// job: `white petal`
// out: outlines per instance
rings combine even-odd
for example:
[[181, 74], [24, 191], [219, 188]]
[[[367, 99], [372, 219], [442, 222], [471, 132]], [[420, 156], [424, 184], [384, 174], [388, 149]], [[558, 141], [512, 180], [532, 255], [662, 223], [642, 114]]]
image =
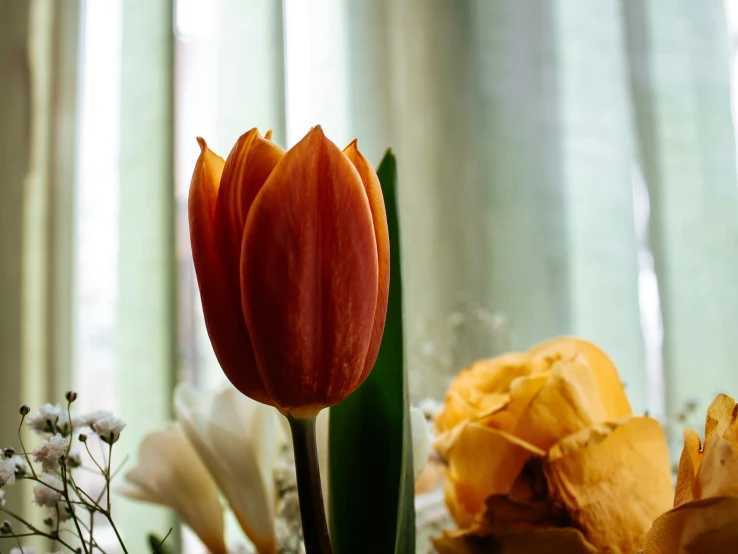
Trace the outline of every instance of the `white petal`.
[[413, 453], [414, 479], [418, 479], [426, 465], [431, 446], [431, 442], [427, 424], [423, 411], [412, 405], [410, 411]]
[[126, 474], [127, 486], [121, 490], [131, 497], [156, 503], [173, 508], [211, 551], [220, 554], [225, 553], [223, 512], [213, 480], [179, 425], [173, 425], [164, 430], [151, 433], [144, 438], [139, 448], [138, 465]]
[[273, 553], [276, 547], [274, 525], [276, 502], [273, 475], [273, 470], [283, 436], [277, 422], [278, 414], [273, 408], [249, 399], [231, 386], [211, 397], [202, 397], [189, 385], [181, 384], [175, 392], [175, 411], [188, 437], [214, 477], [244, 531], [261, 553]]

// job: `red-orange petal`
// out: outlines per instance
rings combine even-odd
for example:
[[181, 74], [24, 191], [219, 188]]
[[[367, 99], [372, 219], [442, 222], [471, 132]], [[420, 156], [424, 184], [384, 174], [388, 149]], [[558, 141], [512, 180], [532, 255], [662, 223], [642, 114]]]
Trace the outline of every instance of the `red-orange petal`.
[[258, 401], [268, 404], [272, 404], [258, 375], [251, 345], [237, 298], [232, 297], [227, 286], [220, 255], [217, 247], [213, 219], [216, 207], [216, 200], [225, 161], [212, 152], [202, 138], [198, 138], [201, 150], [192, 178], [188, 203], [188, 212], [192, 252], [208, 333], [217, 358], [225, 374], [240, 391]]
[[372, 370], [378, 354], [382, 339], [386, 318], [390, 281], [390, 249], [388, 225], [384, 201], [380, 183], [375, 170], [359, 150], [356, 139], [344, 149], [344, 153], [349, 158], [356, 168], [360, 176], [367, 195], [372, 216], [378, 257], [378, 293], [371, 339], [359, 384], [363, 382]]
[[323, 408], [340, 402], [358, 386], [371, 338], [377, 302], [378, 273], [377, 250], [370, 207], [360, 176], [351, 162], [317, 127], [288, 152], [274, 170], [254, 202], [246, 222], [241, 259], [241, 284], [243, 309], [262, 381], [278, 408], [297, 417], [310, 417]]
[[255, 127], [241, 136], [226, 159], [220, 182], [214, 216], [216, 242], [220, 251], [226, 278], [231, 295], [237, 299], [237, 305], [241, 304], [239, 268], [242, 237], [247, 215], [255, 197], [274, 168], [284, 155], [284, 150], [271, 141], [263, 138]]

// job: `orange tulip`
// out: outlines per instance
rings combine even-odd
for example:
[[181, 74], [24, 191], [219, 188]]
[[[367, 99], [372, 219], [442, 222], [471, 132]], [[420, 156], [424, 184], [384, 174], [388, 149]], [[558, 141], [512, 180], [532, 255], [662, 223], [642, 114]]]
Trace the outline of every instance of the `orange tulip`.
[[241, 136], [225, 162], [199, 138], [201, 153], [193, 173], [188, 208], [193, 257], [209, 337], [220, 364], [229, 380], [244, 394], [296, 418], [312, 418], [323, 408], [340, 403], [367, 378], [376, 359], [384, 329], [389, 287], [389, 238], [383, 198], [377, 174], [352, 141], [342, 152], [316, 127], [287, 152], [254, 129]]

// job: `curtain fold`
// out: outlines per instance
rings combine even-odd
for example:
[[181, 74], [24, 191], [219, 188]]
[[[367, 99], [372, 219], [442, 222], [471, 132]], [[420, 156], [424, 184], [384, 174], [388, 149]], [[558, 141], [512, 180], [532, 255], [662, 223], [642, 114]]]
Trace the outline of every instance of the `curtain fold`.
[[[18, 446], [19, 405], [27, 402], [34, 410], [46, 401], [62, 402], [64, 391], [71, 386], [73, 359], [74, 289], [73, 285], [75, 217], [76, 119], [80, 4], [75, 0], [66, 2], [63, 9], [56, 3], [42, 0], [11, 0], [0, 5], [0, 75], [4, 76], [0, 96], [0, 209], [0, 388], [0, 444]], [[30, 509], [30, 488], [20, 487], [23, 493], [9, 496], [10, 506], [24, 513]]]
[[[339, 143], [357, 135], [376, 163], [388, 144], [398, 155], [404, 233], [411, 382], [414, 397], [441, 396], [450, 377], [470, 360], [509, 348], [522, 349], [556, 334], [575, 334], [598, 342], [617, 362], [635, 409], [672, 419], [689, 397], [704, 403], [719, 386], [730, 390], [730, 313], [735, 307], [730, 281], [736, 270], [729, 247], [734, 244], [735, 150], [729, 108], [728, 48], [722, 2], [713, 0], [703, 4], [610, 0], [594, 4], [582, 1], [354, 1], [320, 0], [314, 11], [337, 10], [342, 20], [302, 19], [298, 25], [288, 23], [295, 3], [285, 2], [287, 41], [299, 40], [302, 53], [286, 48], [288, 128], [295, 117], [313, 122], [328, 121], [327, 130]], [[647, 213], [640, 184], [645, 181], [651, 204], [650, 234], [645, 245], [635, 218]], [[330, 83], [331, 102], [313, 102], [290, 111], [290, 93], [316, 99], [325, 88]], [[659, 296], [644, 279], [651, 249], [654, 255]], [[704, 363], [718, 369], [697, 389], [690, 384]], [[663, 308], [664, 352], [652, 322], [660, 320], [659, 297]], [[312, 60], [309, 68], [291, 72], [291, 58]], [[303, 54], [341, 50], [328, 60]]]
[[[638, 3], [622, 2], [626, 22], [632, 93], [638, 141], [638, 158], [651, 198], [651, 237], [664, 317], [664, 350], [667, 414], [672, 425], [669, 434], [673, 451], [681, 449], [681, 427], [686, 424], [699, 430], [707, 406], [718, 392], [738, 394], [738, 374], [734, 368], [736, 349], [738, 290], [735, 285], [738, 268], [738, 185], [736, 178], [734, 131], [730, 103], [730, 50], [723, 1], [713, 0], [696, 4], [685, 1], [670, 3], [653, 0]], [[677, 418], [691, 402], [695, 409], [684, 418]]]
[[[122, 23], [120, 73], [120, 118], [118, 220], [118, 281], [115, 323], [115, 413], [127, 423], [124, 439], [117, 443], [114, 455], [120, 464], [128, 454], [135, 461], [139, 444], [146, 433], [165, 426], [172, 419], [172, 391], [176, 380], [177, 359], [174, 212], [174, 131], [173, 110], [174, 62], [173, 1], [126, 0], [122, 5]], [[170, 513], [148, 505], [117, 497], [116, 524], [121, 527], [129, 552], [145, 552], [148, 548], [147, 534], [152, 532], [163, 538], [174, 523]]]

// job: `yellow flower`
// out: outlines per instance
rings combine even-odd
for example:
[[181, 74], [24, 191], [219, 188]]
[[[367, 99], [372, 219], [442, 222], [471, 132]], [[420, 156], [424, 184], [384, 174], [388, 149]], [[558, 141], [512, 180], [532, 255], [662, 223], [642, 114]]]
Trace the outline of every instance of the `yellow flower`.
[[708, 408], [705, 427], [705, 442], [701, 442], [697, 433], [691, 429], [684, 430], [685, 441], [679, 464], [673, 508], [659, 517], [646, 536], [643, 548], [644, 554], [668, 554], [721, 552], [738, 551], [738, 406], [732, 398], [720, 393]]
[[560, 338], [538, 346], [529, 351], [476, 362], [453, 381], [435, 425], [438, 436], [434, 446], [447, 463], [446, 503], [462, 531], [448, 533], [435, 544], [441, 553], [483, 552], [482, 544], [495, 544], [504, 552], [529, 552], [537, 543], [542, 552], [594, 552], [608, 547], [610, 552], [636, 552], [653, 520], [670, 504], [672, 492], [666, 442], [660, 425], [652, 418], [633, 416], [615, 365], [598, 347], [581, 339]]

